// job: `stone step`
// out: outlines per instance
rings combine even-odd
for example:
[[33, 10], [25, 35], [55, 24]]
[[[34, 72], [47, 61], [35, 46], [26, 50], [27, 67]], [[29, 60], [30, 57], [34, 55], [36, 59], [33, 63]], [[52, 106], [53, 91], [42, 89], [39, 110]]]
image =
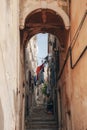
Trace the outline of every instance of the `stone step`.
[[27, 130], [27, 128], [37, 128], [39, 129], [40, 128], [57, 128], [57, 122], [55, 121], [31, 121], [25, 125]]
[[25, 130], [57, 130], [57, 122], [54, 117], [55, 116], [50, 113], [48, 113], [45, 111], [47, 110], [40, 106], [38, 107], [36, 107], [33, 109], [32, 110], [29, 117], [25, 120]]
[[34, 128], [36, 129], [31, 128], [32, 129], [30, 129], [30, 128], [25, 130], [29, 130], [59, 130], [56, 128], [52, 128], [54, 129], [51, 128], [47, 128], [49, 129], [45, 128], [38, 129]]
[[45, 128], [38, 129], [34, 128], [36, 129], [31, 128], [32, 129], [30, 129], [30, 128], [25, 130], [29, 130], [59, 130], [56, 128], [52, 128], [54, 129], [51, 128], [47, 128], [49, 129]]
[[30, 121], [26, 123], [29, 124], [49, 124], [50, 125], [57, 124], [57, 122], [55, 121]]
[[55, 126], [43, 125], [44, 126], [40, 125], [38, 126], [34, 125], [33, 126], [25, 127], [26, 130], [29, 129], [29, 130], [32, 129], [36, 129], [34, 130], [39, 129], [54, 129], [52, 130], [57, 129], [57, 126]]
[[30, 118], [26, 121], [54, 121], [55, 120], [53, 116], [53, 118], [47, 117], [44, 118], [40, 117], [32, 117], [34, 118]]
[[54, 115], [45, 113], [40, 114], [42, 113], [36, 113], [34, 114], [35, 113], [31, 114], [28, 120], [55, 120], [55, 119]]

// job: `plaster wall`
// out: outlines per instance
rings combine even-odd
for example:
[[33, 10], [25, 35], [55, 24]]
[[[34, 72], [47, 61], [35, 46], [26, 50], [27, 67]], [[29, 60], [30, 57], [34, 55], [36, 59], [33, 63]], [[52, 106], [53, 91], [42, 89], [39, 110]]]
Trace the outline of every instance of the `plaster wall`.
[[[60, 88], [61, 93], [62, 111], [61, 113], [62, 117], [61, 121], [62, 129], [65, 130], [65, 129], [70, 130], [87, 130], [87, 92], [87, 59], [86, 61], [87, 49], [81, 58], [78, 63], [74, 68], [75, 69], [71, 69], [70, 64], [70, 57], [69, 57], [66, 65], [60, 80], [58, 85]], [[87, 46], [87, 13], [85, 16], [86, 16], [85, 18], [84, 16], [85, 13], [87, 8], [87, 1], [85, 0], [84, 1], [84, 2], [81, 0], [71, 0], [70, 7], [70, 19], [71, 23], [70, 33], [70, 37], [69, 41], [67, 41], [68, 46], [67, 45], [66, 51], [65, 53], [62, 57], [61, 66], [61, 68], [64, 61], [62, 60], [65, 59], [67, 50], [68, 47], [71, 44], [72, 50], [72, 63], [75, 64], [75, 63], [79, 57], [86, 46]], [[83, 22], [84, 21], [80, 27], [78, 33], [78, 37], [76, 38], [75, 45], [73, 41], [72, 45], [71, 43], [82, 20], [83, 18], [84, 17], [84, 18]]]
[[17, 0], [1, 0], [0, 12], [0, 18], [1, 16], [0, 25], [0, 130], [13, 130], [17, 129], [18, 126], [17, 121], [18, 116], [17, 109], [17, 94], [16, 96], [17, 89], [19, 85], [19, 71], [18, 67], [19, 63], [19, 1]]
[[[86, 130], [87, 128], [87, 58], [86, 60], [87, 54], [87, 49], [84, 54], [78, 63], [73, 70], [72, 68], [71, 71], [71, 78], [70, 95], [68, 92], [68, 96], [70, 100], [71, 114], [72, 126], [72, 130]], [[87, 8], [87, 1], [85, 0], [84, 1], [84, 2], [81, 0], [71, 0], [71, 17], [70, 15], [71, 23], [71, 31], [70, 29], [71, 40], [71, 42], [83, 17]], [[79, 57], [82, 52], [86, 46], [87, 44], [87, 16], [86, 16], [82, 25], [81, 29], [79, 29], [78, 37], [77, 38], [75, 44], [72, 49], [72, 57], [73, 65]], [[68, 80], [67, 81], [68, 83]]]

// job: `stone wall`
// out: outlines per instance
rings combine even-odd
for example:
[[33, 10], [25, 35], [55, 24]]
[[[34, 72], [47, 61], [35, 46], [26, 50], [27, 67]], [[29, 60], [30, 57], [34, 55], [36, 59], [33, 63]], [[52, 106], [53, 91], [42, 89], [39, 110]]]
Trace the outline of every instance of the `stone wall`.
[[17, 89], [19, 85], [19, 71], [18, 67], [19, 59], [19, 39], [19, 5], [18, 0], [1, 0], [0, 12], [0, 18], [1, 16], [0, 25], [0, 130], [16, 130], [18, 126], [17, 124], [17, 120], [16, 119], [18, 118], [17, 111], [17, 94], [16, 96]]

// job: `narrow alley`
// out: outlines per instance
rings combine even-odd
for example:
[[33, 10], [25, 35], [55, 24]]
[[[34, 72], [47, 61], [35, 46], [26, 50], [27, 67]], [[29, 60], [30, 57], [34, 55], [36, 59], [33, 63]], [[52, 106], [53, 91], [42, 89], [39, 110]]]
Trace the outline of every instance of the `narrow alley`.
[[43, 105], [39, 105], [41, 106], [35, 106], [30, 114], [30, 118], [25, 121], [25, 126], [26, 128], [24, 129], [29, 130], [57, 130], [57, 122], [54, 116], [55, 115], [49, 114], [51, 113], [47, 114], [45, 109]]
[[[1, 18], [0, 23], [0, 130], [87, 130], [87, 0], [24, 0], [1, 0], [0, 15]], [[40, 42], [38, 45], [38, 35]], [[42, 61], [39, 62], [38, 58]], [[41, 38], [43, 35], [43, 41]], [[44, 40], [46, 35], [46, 41]], [[40, 49], [40, 54], [38, 55]], [[46, 46], [46, 48], [43, 47]]]

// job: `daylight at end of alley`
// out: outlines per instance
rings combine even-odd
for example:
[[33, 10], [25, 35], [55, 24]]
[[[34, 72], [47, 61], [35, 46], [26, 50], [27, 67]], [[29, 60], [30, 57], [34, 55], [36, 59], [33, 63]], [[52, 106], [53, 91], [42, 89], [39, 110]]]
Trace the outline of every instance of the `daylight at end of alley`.
[[0, 24], [0, 72], [0, 130], [87, 130], [87, 0], [81, 1], [83, 0], [6, 0], [1, 0], [0, 15], [1, 19]]

